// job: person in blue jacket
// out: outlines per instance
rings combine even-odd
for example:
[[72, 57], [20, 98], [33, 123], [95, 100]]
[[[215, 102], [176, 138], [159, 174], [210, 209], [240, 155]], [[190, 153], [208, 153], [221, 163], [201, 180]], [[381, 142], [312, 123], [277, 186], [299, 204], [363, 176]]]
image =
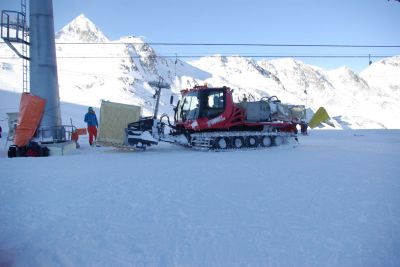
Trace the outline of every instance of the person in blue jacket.
[[87, 124], [87, 127], [89, 135], [89, 143], [92, 147], [94, 139], [95, 140], [97, 140], [97, 133], [98, 121], [95, 112], [91, 106], [90, 108], [89, 106], [88, 111], [85, 115], [84, 120]]

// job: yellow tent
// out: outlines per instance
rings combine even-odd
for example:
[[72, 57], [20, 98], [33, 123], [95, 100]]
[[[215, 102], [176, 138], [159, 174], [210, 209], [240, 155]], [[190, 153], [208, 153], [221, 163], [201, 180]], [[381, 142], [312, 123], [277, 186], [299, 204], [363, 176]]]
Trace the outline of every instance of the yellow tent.
[[324, 107], [320, 107], [317, 111], [313, 116], [309, 122], [308, 125], [310, 128], [314, 128], [321, 124], [323, 122], [329, 124], [329, 125], [334, 127], [334, 125], [329, 121], [330, 119], [330, 117]]

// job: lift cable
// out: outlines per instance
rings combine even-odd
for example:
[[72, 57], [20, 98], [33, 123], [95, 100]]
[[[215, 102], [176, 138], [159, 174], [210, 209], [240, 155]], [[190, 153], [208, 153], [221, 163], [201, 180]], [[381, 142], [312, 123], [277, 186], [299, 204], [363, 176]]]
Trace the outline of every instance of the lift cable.
[[[236, 57], [255, 58], [378, 58], [391, 57], [396, 55], [391, 55], [387, 54], [385, 55], [381, 54], [377, 55], [370, 54], [360, 55], [319, 55], [292, 55], [294, 54], [270, 55], [267, 54], [263, 55], [244, 55], [240, 54], [230, 55], [200, 55], [195, 55], [152, 55], [147, 58], [168, 58], [173, 59], [184, 58], [188, 59], [189, 58], [197, 58], [208, 57], [212, 58], [227, 57]], [[120, 56], [58, 56], [57, 59], [119, 59], [140, 58], [144, 58], [140, 56], [134, 56], [122, 55]], [[0, 56], [0, 59], [19, 59], [18, 57], [6, 56]]]
[[[100, 42], [96, 43], [92, 42], [56, 42], [57, 45], [141, 45], [146, 44], [152, 46], [240, 46], [263, 47], [316, 47], [339, 48], [400, 48], [400, 45], [378, 45], [366, 44], [368, 45], [358, 44], [282, 44], [260, 43], [195, 43], [173, 42], [118, 42], [119, 41], [111, 42]], [[1, 41], [0, 44], [4, 43], [6, 42]]]

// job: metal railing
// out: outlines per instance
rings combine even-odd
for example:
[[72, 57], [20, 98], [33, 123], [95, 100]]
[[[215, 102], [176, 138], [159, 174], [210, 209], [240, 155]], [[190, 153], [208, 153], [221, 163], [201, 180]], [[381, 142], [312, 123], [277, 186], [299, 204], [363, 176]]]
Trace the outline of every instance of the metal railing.
[[[29, 32], [26, 19], [26, 0], [21, 0], [21, 12], [15, 11], [3, 10], [1, 13], [1, 37], [4, 41], [22, 60], [22, 67], [23, 71], [22, 80], [23, 92], [28, 92], [28, 72], [29, 50], [28, 32]], [[21, 52], [16, 46], [12, 43], [21, 43]]]
[[76, 127], [71, 125], [61, 125], [63, 126], [45, 127], [40, 127], [38, 128], [34, 137], [35, 141], [37, 141], [44, 144], [55, 143], [59, 143], [68, 141], [72, 140], [72, 134], [76, 131]]

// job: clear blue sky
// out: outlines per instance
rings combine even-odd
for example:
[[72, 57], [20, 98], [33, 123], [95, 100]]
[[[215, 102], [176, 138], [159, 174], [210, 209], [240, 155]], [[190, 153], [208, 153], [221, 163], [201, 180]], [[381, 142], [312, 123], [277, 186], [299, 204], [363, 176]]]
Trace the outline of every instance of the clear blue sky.
[[[349, 44], [372, 45], [400, 45], [400, 3], [393, 0], [279, 0], [275, 1], [269, 0], [142, 0], [138, 1], [128, 0], [53, 0], [55, 16], [55, 29], [60, 29], [75, 17], [82, 13], [90, 19], [113, 41], [124, 35], [144, 36], [148, 42], [230, 43], [309, 44]], [[400, 55], [400, 49], [354, 48], [346, 49], [322, 48], [220, 47], [164, 47], [158, 46], [154, 48], [161, 54], [197, 54], [201, 55], [210, 54], [284, 55], [325, 54], [345, 54]], [[304, 62], [330, 69], [346, 65], [358, 71], [368, 66], [368, 59], [321, 59], [299, 58]], [[1, 0], [0, 9], [19, 9], [19, 0]]]

